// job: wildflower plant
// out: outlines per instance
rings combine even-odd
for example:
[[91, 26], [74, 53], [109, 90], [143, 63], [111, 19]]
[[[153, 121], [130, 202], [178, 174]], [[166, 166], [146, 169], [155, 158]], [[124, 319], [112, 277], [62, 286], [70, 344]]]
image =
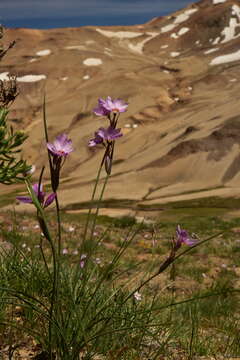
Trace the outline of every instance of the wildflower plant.
[[[94, 187], [85, 228], [79, 239], [81, 243], [79, 251], [74, 252], [78, 258], [77, 264], [69, 264], [67, 260], [70, 254], [67, 246], [61, 251], [61, 229], [60, 206], [58, 200], [58, 194], [63, 166], [73, 151], [73, 144], [66, 134], [58, 135], [53, 142], [49, 141], [47, 125], [45, 99], [43, 108], [45, 136], [50, 170], [51, 190], [48, 195], [43, 191], [44, 173], [43, 167], [38, 183], [32, 185], [28, 177], [24, 179], [30, 196], [18, 196], [17, 200], [35, 206], [41, 234], [40, 239], [40, 247], [42, 258], [42, 266], [47, 278], [47, 288], [42, 286], [43, 295], [36, 292], [35, 288], [28, 287], [24, 291], [10, 288], [3, 291], [8, 292], [7, 300], [9, 304], [9, 296], [16, 302], [31, 314], [27, 319], [30, 323], [24, 329], [40, 343], [42, 348], [41, 358], [61, 360], [95, 359], [98, 355], [114, 359], [119, 357], [133, 347], [137, 351], [136, 356], [128, 358], [142, 358], [142, 353], [151, 341], [158, 344], [162, 333], [162, 320], [157, 324], [155, 315], [165, 306], [159, 307], [157, 301], [158, 295], [154, 294], [150, 300], [146, 300], [144, 289], [154, 278], [159, 276], [180, 258], [204, 242], [209, 241], [212, 237], [201, 241], [196, 239], [178, 225], [175, 234], [170, 243], [171, 247], [167, 256], [158, 266], [157, 270], [144, 278], [139, 282], [134, 279], [132, 285], [128, 279], [123, 282], [118, 283], [121, 273], [118, 268], [120, 260], [139, 231], [142, 224], [136, 227], [134, 223], [126, 233], [119, 247], [114, 253], [111, 261], [105, 265], [97, 255], [97, 248], [106, 234], [96, 236], [96, 220], [108, 179], [111, 174], [112, 168], [115, 141], [122, 136], [121, 129], [116, 127], [121, 113], [126, 111], [128, 106], [123, 100], [107, 97], [106, 101], [100, 98], [94, 112], [98, 116], [104, 117], [108, 121], [108, 126], [99, 128], [95, 133], [95, 137], [88, 142], [90, 147], [100, 145], [105, 149]], [[22, 250], [17, 249], [17, 256], [25, 261], [27, 269], [33, 269], [31, 283], [37, 282], [41, 284], [42, 278], [29, 259], [22, 255]], [[58, 227], [56, 233], [50, 228], [46, 209], [55, 203]], [[149, 352], [148, 358], [157, 359], [159, 354], [159, 348], [154, 352]], [[105, 170], [105, 180], [100, 184], [99, 178], [104, 164]], [[41, 323], [41, 329], [31, 330], [36, 322]], [[96, 200], [97, 187], [101, 185], [99, 198]], [[90, 215], [95, 208], [94, 217]], [[171, 301], [166, 307], [174, 305]], [[23, 260], [19, 260], [20, 268]]]

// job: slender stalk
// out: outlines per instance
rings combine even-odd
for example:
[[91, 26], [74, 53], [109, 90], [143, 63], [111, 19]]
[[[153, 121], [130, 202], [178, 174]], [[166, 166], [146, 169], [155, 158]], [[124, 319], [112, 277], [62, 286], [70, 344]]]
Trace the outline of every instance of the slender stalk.
[[51, 277], [48, 265], [46, 259], [43, 248], [43, 238], [40, 234], [40, 248], [44, 263], [46, 269], [49, 276], [50, 277]]
[[190, 338], [189, 345], [189, 353], [188, 360], [192, 360], [193, 358], [193, 349], [195, 333], [195, 325], [193, 317], [193, 312], [191, 308], [190, 309], [191, 325], [192, 326]]
[[56, 191], [55, 201], [56, 207], [57, 220], [58, 232], [58, 256], [62, 255], [61, 254], [61, 244], [62, 240], [61, 242], [62, 237], [61, 226], [61, 220], [60, 209], [57, 193]]
[[49, 321], [48, 331], [49, 349], [50, 360], [54, 359], [53, 358], [52, 349], [52, 323], [54, 311], [54, 306], [57, 301], [57, 282], [58, 268], [56, 258], [56, 254], [54, 245], [52, 241], [50, 241], [51, 251], [52, 251], [53, 267], [53, 278], [52, 293], [50, 306], [49, 313], [50, 320]]
[[97, 218], [99, 212], [100, 206], [104, 193], [108, 180], [110, 176], [108, 173], [105, 178], [104, 182], [100, 195], [99, 199], [98, 199], [96, 211], [94, 215], [94, 218], [92, 227], [90, 237], [90, 239], [92, 239], [96, 224]]
[[[110, 176], [111, 170], [110, 173], [107, 173], [102, 189], [98, 200], [97, 205], [96, 211], [94, 215], [94, 218], [91, 232], [90, 239], [92, 239], [96, 224], [97, 218], [99, 212], [100, 206], [104, 193], [108, 180]], [[114, 151], [115, 141], [113, 141], [111, 149], [110, 157], [111, 163], [111, 167], [112, 165], [112, 163]], [[103, 159], [104, 160], [105, 156], [108, 155], [107, 152], [109, 150], [106, 150], [105, 154]], [[101, 166], [102, 166], [104, 161], [103, 160], [102, 162]]]
[[87, 219], [83, 235], [83, 242], [85, 241], [87, 233], [90, 220], [90, 218], [92, 210], [92, 206], [91, 206], [94, 200], [94, 199], [96, 192], [100, 177], [101, 171], [103, 166], [103, 162], [102, 162], [99, 168], [97, 176], [94, 187], [92, 195], [90, 202], [90, 207], [88, 212]]

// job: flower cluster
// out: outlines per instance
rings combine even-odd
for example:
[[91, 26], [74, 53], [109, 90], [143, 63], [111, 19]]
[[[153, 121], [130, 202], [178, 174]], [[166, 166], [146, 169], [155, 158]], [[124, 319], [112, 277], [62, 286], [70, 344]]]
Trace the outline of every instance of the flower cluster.
[[[39, 202], [43, 208], [45, 208], [49, 206], [54, 200], [56, 196], [56, 194], [54, 193], [49, 194], [45, 200], [46, 194], [43, 190], [43, 187], [41, 183], [39, 187], [39, 185], [40, 184], [36, 183], [32, 186], [32, 188], [37, 197]], [[31, 197], [25, 196], [20, 196], [16, 197], [16, 199], [23, 203], [33, 203], [33, 201]]]
[[112, 161], [113, 157], [114, 143], [115, 140], [123, 135], [120, 128], [116, 129], [117, 124], [120, 113], [127, 111], [128, 104], [123, 101], [124, 100], [118, 99], [113, 99], [109, 96], [105, 99], [99, 98], [98, 102], [98, 106], [94, 108], [93, 112], [98, 116], [106, 116], [111, 124], [106, 128], [100, 127], [95, 133], [95, 137], [88, 142], [89, 147], [93, 147], [101, 143], [105, 148], [105, 152], [103, 157], [102, 164], [104, 163], [107, 174], [111, 174]]

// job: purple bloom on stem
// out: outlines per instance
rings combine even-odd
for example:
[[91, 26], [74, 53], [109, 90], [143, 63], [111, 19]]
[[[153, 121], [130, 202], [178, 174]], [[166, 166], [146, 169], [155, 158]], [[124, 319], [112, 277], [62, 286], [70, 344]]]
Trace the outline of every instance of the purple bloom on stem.
[[53, 156], [61, 157], [65, 157], [70, 153], [73, 151], [72, 142], [70, 139], [68, 139], [66, 134], [62, 134], [58, 136], [57, 136], [53, 143], [47, 143], [47, 147], [50, 152]]
[[176, 245], [178, 249], [183, 243], [189, 246], [192, 246], [196, 244], [197, 240], [194, 239], [190, 236], [189, 235], [187, 231], [183, 229], [181, 229], [180, 225], [178, 225], [176, 231], [177, 238], [176, 241]]
[[128, 106], [129, 105], [122, 100], [120, 99], [112, 99], [109, 95], [105, 100], [101, 98], [100, 97], [98, 101], [98, 105], [93, 111], [94, 113], [99, 116], [106, 116], [110, 114], [112, 112], [117, 113], [121, 113], [126, 111]]
[[95, 146], [98, 144], [103, 143], [104, 140], [109, 141], [115, 140], [116, 139], [122, 136], [121, 129], [116, 129], [111, 126], [107, 127], [109, 128], [98, 128], [100, 129], [96, 132], [95, 133], [95, 138], [90, 140], [88, 145], [91, 147]]
[[[56, 196], [56, 194], [55, 193], [51, 193], [45, 200], [46, 195], [47, 194], [43, 192], [43, 187], [41, 183], [40, 188], [38, 183], [35, 183], [32, 187], [32, 188], [36, 195], [41, 205], [45, 208], [51, 204], [54, 200]], [[15, 198], [23, 203], [33, 203], [31, 197], [23, 196], [19, 196]]]
[[67, 156], [73, 151], [72, 142], [67, 136], [66, 134], [60, 134], [62, 135], [57, 136], [53, 143], [47, 143], [47, 146], [48, 150], [53, 157], [53, 161], [52, 162], [50, 158], [50, 162], [51, 178], [52, 187], [54, 194], [57, 190], [59, 185], [60, 172], [61, 168], [62, 167]]

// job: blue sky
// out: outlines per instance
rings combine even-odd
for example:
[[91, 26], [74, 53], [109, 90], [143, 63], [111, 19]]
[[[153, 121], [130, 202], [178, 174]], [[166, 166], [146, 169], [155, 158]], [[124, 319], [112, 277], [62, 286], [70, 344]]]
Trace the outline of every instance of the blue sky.
[[0, 23], [8, 27], [50, 28], [92, 25], [128, 25], [144, 23], [154, 17], [169, 14], [186, 6], [195, 0], [186, 0], [0, 0]]

